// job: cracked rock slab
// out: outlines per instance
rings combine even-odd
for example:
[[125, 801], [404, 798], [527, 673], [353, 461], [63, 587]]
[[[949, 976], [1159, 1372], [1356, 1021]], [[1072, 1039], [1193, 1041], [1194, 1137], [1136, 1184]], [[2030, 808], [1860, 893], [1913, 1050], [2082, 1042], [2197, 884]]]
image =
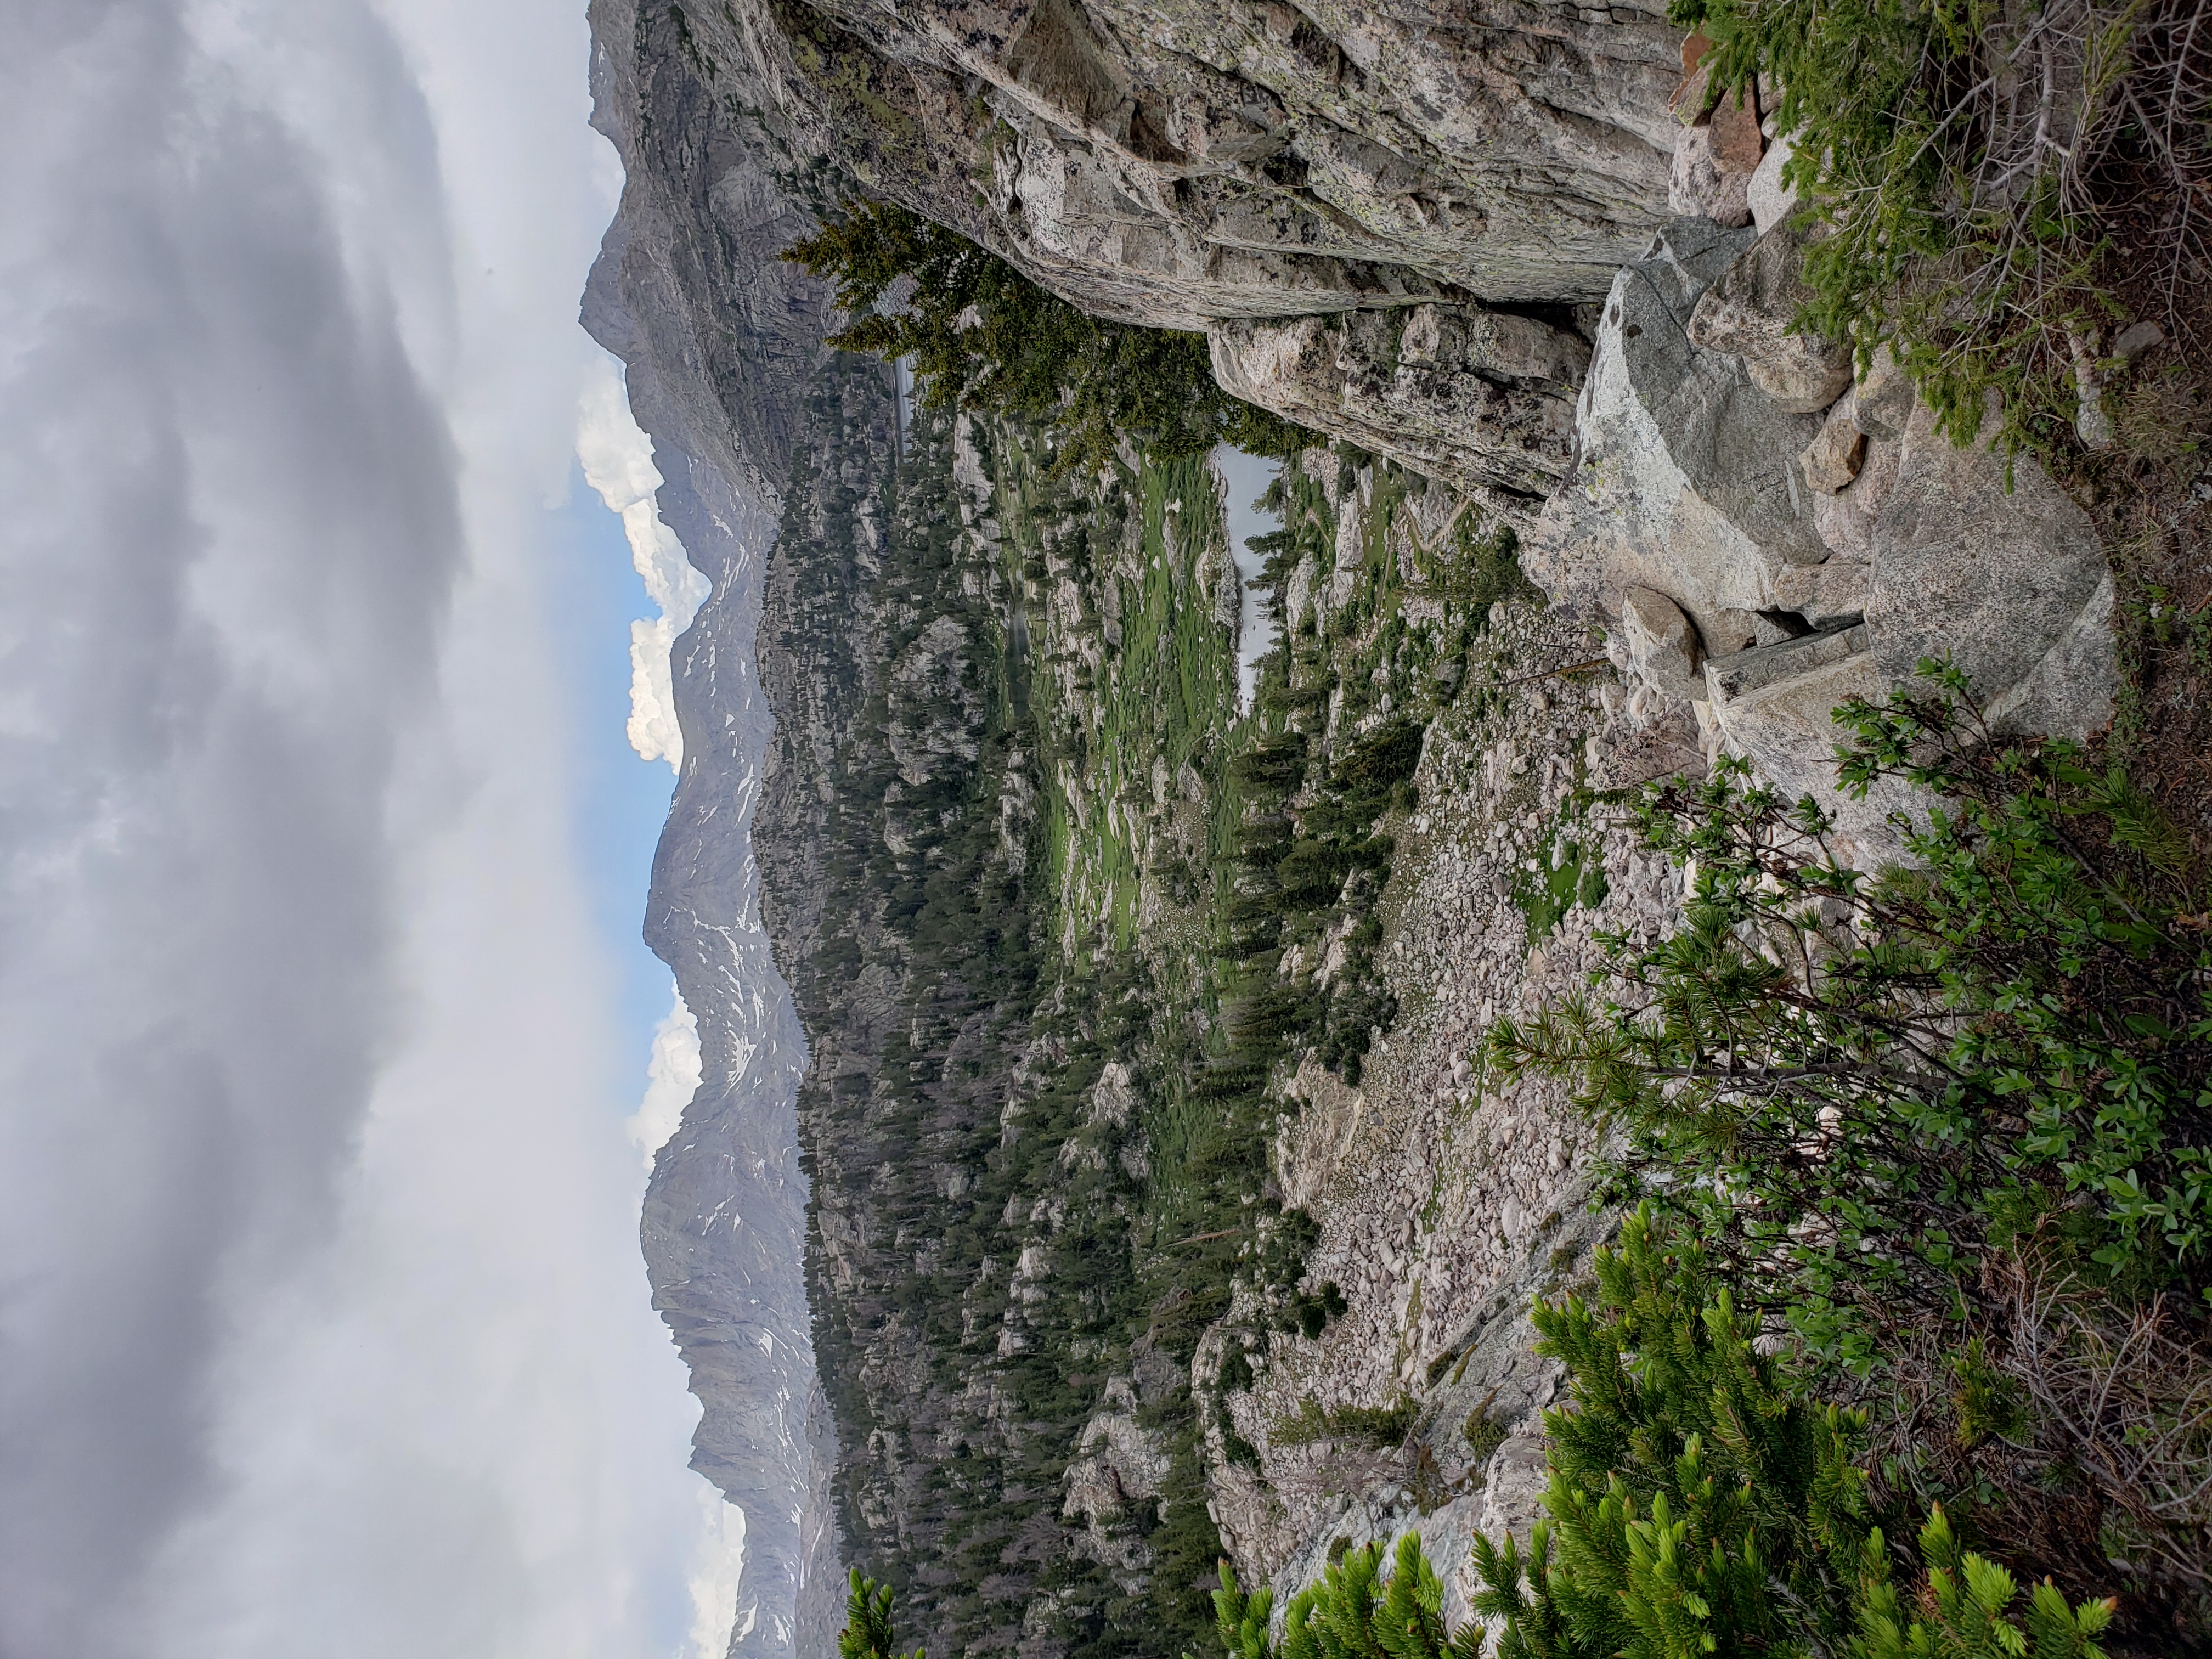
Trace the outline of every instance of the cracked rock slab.
[[1723, 612], [1778, 610], [1774, 584], [1786, 568], [1823, 562], [1829, 553], [1813, 526], [1801, 458], [1819, 422], [1778, 409], [1736, 357], [1695, 347], [1686, 328], [1705, 291], [1753, 241], [1747, 230], [1728, 231], [1698, 218], [1672, 223], [1640, 259], [1620, 272], [1602, 314], [1591, 368], [1577, 406], [1581, 461], [1573, 479], [1553, 496], [1524, 544], [1523, 567], [1554, 598], [1591, 615], [1614, 616], [1626, 590], [1648, 586], [1678, 604], [1708, 641], [1725, 635]]
[[2118, 693], [2118, 669], [2109, 626], [2112, 588], [2106, 556], [2091, 520], [2030, 456], [2001, 456], [1985, 441], [1963, 448], [1949, 443], [1924, 407], [1916, 408], [1906, 428], [1897, 478], [1872, 528], [1873, 585], [1866, 611], [1881, 668], [1893, 679], [1904, 679], [1922, 659], [1947, 656], [1966, 672], [1998, 730], [2086, 738], [2109, 723]]

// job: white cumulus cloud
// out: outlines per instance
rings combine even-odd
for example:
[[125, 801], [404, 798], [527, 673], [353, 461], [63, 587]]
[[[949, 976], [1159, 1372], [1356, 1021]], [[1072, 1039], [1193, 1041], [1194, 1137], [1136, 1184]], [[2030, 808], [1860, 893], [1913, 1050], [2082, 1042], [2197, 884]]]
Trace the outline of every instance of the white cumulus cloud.
[[721, 1659], [731, 1642], [737, 1618], [746, 1527], [742, 1510], [726, 1502], [702, 1480], [700, 1492], [701, 1533], [690, 1581], [693, 1614], [687, 1659]]
[[671, 649], [711, 591], [708, 579], [689, 563], [677, 536], [658, 516], [653, 496], [663, 481], [652, 458], [650, 441], [631, 416], [619, 363], [605, 356], [580, 398], [575, 449], [587, 483], [623, 522], [633, 562], [660, 616], [633, 622], [631, 631], [631, 712], [627, 730], [631, 744], [645, 760], [665, 758], [673, 770], [681, 770], [682, 741], [673, 700]]
[[702, 1072], [697, 1019], [675, 990], [672, 1009], [657, 1027], [648, 1064], [648, 1084], [639, 1109], [625, 1123], [630, 1139], [640, 1150], [649, 1170], [655, 1156], [679, 1126], [684, 1111], [700, 1085]]

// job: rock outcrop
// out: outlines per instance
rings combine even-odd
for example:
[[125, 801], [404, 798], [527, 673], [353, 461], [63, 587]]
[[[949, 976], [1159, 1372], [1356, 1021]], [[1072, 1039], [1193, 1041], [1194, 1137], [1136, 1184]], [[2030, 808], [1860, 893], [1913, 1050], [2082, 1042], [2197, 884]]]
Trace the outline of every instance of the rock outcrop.
[[1407, 11], [1353, 5], [1188, 4], [1166, 0], [921, 0], [893, 7], [853, 0], [754, 0], [684, 9], [686, 49], [719, 93], [762, 112], [794, 163], [830, 157], [856, 179], [981, 241], [1092, 310], [1191, 330], [1226, 317], [1273, 317], [1397, 303], [1457, 289], [1491, 302], [1593, 297], [1664, 212], [1680, 40], [1659, 5], [1590, 8], [1452, 3]]
[[600, 343], [625, 362], [632, 410], [646, 432], [673, 443], [774, 512], [786, 482], [804, 388], [824, 357], [822, 338], [836, 326], [832, 298], [824, 286], [780, 255], [813, 226], [814, 216], [779, 173], [781, 152], [761, 119], [738, 115], [701, 73], [696, 54], [686, 50], [685, 12], [665, 0], [592, 0], [594, 125], [614, 143], [626, 169], [623, 195], [585, 299], [586, 323]]
[[[1710, 748], [1743, 754], [1788, 795], [1810, 794], [1837, 817], [1844, 854], [1875, 861], [1903, 850], [1890, 818], [1910, 805], [1896, 789], [1854, 801], [1835, 787], [1833, 709], [1853, 697], [1881, 700], [1927, 658], [1947, 655], [1966, 672], [1996, 732], [2089, 737], [2109, 721], [2118, 690], [2106, 556], [2088, 519], [2030, 458], [1950, 444], [1885, 356], [1856, 388], [1847, 353], [1794, 331], [1803, 244], [1787, 228], [1729, 230], [1695, 217], [1670, 223], [1613, 283], [1577, 409], [1578, 472], [1549, 502], [1526, 545], [1525, 567], [1554, 597], [1603, 622], [1651, 700], [1669, 697], [1694, 708]], [[1692, 623], [1705, 679], [1684, 684], [1677, 651], [1656, 646], [1651, 595], [1668, 600]]]
[[1796, 327], [1796, 314], [1814, 296], [1801, 276], [1806, 244], [1802, 235], [1785, 225], [1766, 231], [1717, 277], [1698, 300], [1686, 331], [1694, 346], [1740, 358], [1753, 381], [1780, 412], [1791, 415], [1817, 414], [1834, 403], [1853, 382], [1850, 349], [1809, 334]]
[[[747, 0], [714, 6], [652, 0], [636, 9], [635, 33], [659, 60], [679, 56], [762, 170], [818, 208], [854, 190], [898, 201], [975, 239], [1086, 310], [1139, 324], [1212, 333], [1224, 381], [1264, 405], [1470, 483], [1541, 495], [1564, 471], [1573, 380], [1553, 373], [1564, 345], [1517, 308], [1593, 301], [1668, 215], [1668, 176], [1680, 127], [1668, 105], [1680, 79], [1680, 38], [1656, 3], [1610, 8], [1455, 3], [1409, 12], [1353, 5], [1190, 4], [1164, 0], [932, 0], [890, 7], [859, 0]], [[1377, 331], [1428, 329], [1432, 355], [1384, 367]], [[1437, 306], [1428, 324], [1359, 319], [1319, 331], [1298, 319]], [[745, 185], [732, 205], [738, 234], [774, 222]], [[1538, 330], [1533, 356], [1510, 339]]]
[[1431, 302], [1389, 312], [1360, 311], [1265, 322], [1233, 320], [1216, 325], [1210, 342], [1216, 377], [1231, 392], [1318, 430], [1328, 431], [1449, 483], [1511, 520], [1526, 522], [1569, 472], [1574, 442], [1574, 398], [1589, 364], [1589, 347], [1578, 335], [1537, 319], [1471, 306]]

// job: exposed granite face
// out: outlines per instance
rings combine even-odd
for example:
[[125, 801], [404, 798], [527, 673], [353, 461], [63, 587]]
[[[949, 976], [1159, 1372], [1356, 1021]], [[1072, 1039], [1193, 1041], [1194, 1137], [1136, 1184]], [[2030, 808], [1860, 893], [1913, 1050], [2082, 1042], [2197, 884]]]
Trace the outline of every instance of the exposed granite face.
[[1657, 3], [1591, 7], [1460, 0], [1429, 6], [1126, 0], [737, 0], [678, 6], [684, 50], [721, 94], [759, 118], [795, 169], [830, 157], [869, 186], [970, 234], [1089, 309], [1158, 325], [1196, 329], [1223, 317], [1272, 317], [1400, 303], [1452, 289], [1490, 302], [1594, 299], [1666, 211], [1681, 36]]
[[[1848, 356], [1792, 332], [1803, 244], [1780, 228], [1761, 236], [1692, 216], [1670, 222], [1618, 277], [1595, 329], [1595, 352], [1575, 412], [1577, 467], [1523, 540], [1523, 567], [1558, 601], [1608, 628], [1615, 660], [1649, 688], [1634, 714], [1666, 703], [1694, 708], [1709, 750], [1745, 756], [1790, 799], [1809, 795], [1836, 819], [1838, 851], [1863, 866], [1905, 856], [1893, 815], [1915, 810], [1904, 786], [1887, 782], [1861, 799], [1837, 787], [1833, 709], [1854, 697], [1880, 702], [1926, 657], [1947, 653], [1968, 672], [1996, 731], [2088, 738], [2111, 720], [2118, 690], [2106, 553], [2089, 520], [2032, 458], [1950, 444], [1885, 356], [1854, 389]], [[1677, 610], [1691, 625], [1683, 672], [1658, 673], [1633, 617], [1642, 594]]]
[[[637, 88], [654, 118], [640, 128], [646, 147], [744, 198], [723, 207], [727, 234], [742, 246], [787, 228], [761, 182], [818, 209], [854, 191], [900, 202], [975, 239], [1086, 311], [1143, 325], [1211, 333], [1224, 384], [1274, 410], [1495, 495], [1492, 506], [1522, 519], [1566, 469], [1574, 378], [1499, 367], [1486, 349], [1498, 335], [1566, 329], [1572, 306], [1595, 301], [1667, 216], [1682, 39], [1656, 0], [1604, 9], [1491, 0], [1414, 7], [1155, 0], [601, 0], [603, 49], [626, 36], [649, 71]], [[1428, 360], [1375, 367], [1369, 328], [1353, 325], [1354, 346], [1299, 363], [1265, 324], [1425, 306], [1437, 348]], [[694, 342], [706, 382], [740, 392], [752, 331], [774, 343], [788, 322], [771, 294], [729, 296], [747, 321], [727, 338]], [[708, 294], [718, 247], [656, 237], [659, 279]], [[717, 144], [743, 150], [743, 167], [729, 173]]]
[[1279, 412], [1314, 430], [1329, 430], [1454, 487], [1518, 526], [1532, 525], [1547, 496], [1570, 472], [1575, 435], [1575, 398], [1589, 364], [1589, 346], [1577, 332], [1531, 318], [1464, 305], [1425, 304], [1410, 309], [1218, 325], [1211, 339], [1216, 380], [1237, 396]]

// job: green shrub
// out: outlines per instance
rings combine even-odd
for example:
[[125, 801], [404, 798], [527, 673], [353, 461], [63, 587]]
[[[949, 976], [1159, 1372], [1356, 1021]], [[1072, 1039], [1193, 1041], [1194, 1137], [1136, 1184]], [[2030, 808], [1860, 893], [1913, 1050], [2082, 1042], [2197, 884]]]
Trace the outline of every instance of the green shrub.
[[1779, 124], [1797, 145], [1784, 171], [1822, 234], [1809, 251], [1804, 275], [1814, 295], [1803, 319], [1817, 331], [1855, 345], [1863, 362], [1887, 341], [1954, 438], [1965, 442], [1980, 428], [1990, 393], [2002, 398], [2006, 441], [2046, 443], [2075, 417], [2077, 361], [2096, 361], [2107, 328], [2127, 315], [2110, 289], [2155, 267], [2166, 289], [2202, 280], [2191, 207], [2212, 168], [2197, 13], [2183, 0], [2142, 0], [2120, 7], [2080, 0], [2021, 7], [1998, 0], [1674, 0], [1669, 17], [1714, 42], [1711, 93], [1780, 85]]
[[[1503, 1625], [1497, 1659], [1705, 1659], [1706, 1655], [1843, 1656], [1862, 1659], [2102, 1659], [2095, 1638], [2111, 1624], [2116, 1604], [2104, 1598], [2070, 1607], [2050, 1584], [2037, 1586], [2024, 1606], [2010, 1574], [1965, 1547], [1940, 1508], [1920, 1529], [1902, 1594], [1892, 1547], [1871, 1515], [1866, 1474], [1852, 1460], [1859, 1419], [1814, 1399], [1784, 1361], [1764, 1356], [1701, 1254], [1645, 1208], [1627, 1219], [1619, 1249], [1598, 1253], [1596, 1304], [1537, 1304], [1543, 1351], [1566, 1362], [1571, 1404], [1546, 1413], [1552, 1483], [1528, 1553], [1477, 1539], [1475, 1613]], [[1213, 1603], [1227, 1659], [1476, 1659], [1486, 1636], [1480, 1620], [1447, 1629], [1439, 1576], [1410, 1534], [1384, 1580], [1381, 1544], [1352, 1551], [1290, 1602], [1279, 1644], [1271, 1639], [1272, 1592], [1242, 1593], [1224, 1562]]]
[[1469, 1462], [1478, 1465], [1486, 1464], [1488, 1461], [1510, 1436], [1510, 1424], [1492, 1412], [1479, 1409], [1469, 1413], [1462, 1425], [1462, 1436], [1468, 1449]]
[[[887, 359], [910, 358], [921, 400], [927, 407], [967, 406], [1040, 422], [1056, 432], [1061, 469], [1103, 467], [1124, 434], [1139, 439], [1156, 459], [1201, 455], [1224, 440], [1252, 453], [1287, 455], [1316, 441], [1310, 433], [1223, 392], [1212, 376], [1204, 336], [1134, 326], [1087, 316], [967, 239], [896, 204], [861, 200], [842, 204], [842, 219], [787, 249], [785, 256], [837, 284], [838, 302], [854, 319], [830, 343]], [[912, 279], [912, 292], [900, 309], [880, 308], [902, 279]]]
[[2187, 842], [2117, 768], [2094, 771], [2074, 746], [2005, 747], [1990, 735], [1955, 670], [1924, 663], [1922, 686], [1837, 711], [1854, 738], [1838, 758], [1847, 787], [1906, 787], [1918, 828], [1899, 820], [1915, 866], [1864, 875], [1833, 857], [1827, 820], [1808, 799], [1791, 805], [1724, 763], [1708, 783], [1659, 783], [1628, 800], [1649, 842], [1696, 872], [1684, 927], [1654, 946], [1610, 938], [1614, 993], [1573, 996], [1527, 1022], [1494, 1027], [1487, 1053], [1508, 1079], [1535, 1069], [1573, 1079], [1579, 1103], [1622, 1134], [1613, 1197], [1646, 1195], [1686, 1222], [1741, 1307], [1795, 1337], [1827, 1395], [1868, 1404], [1885, 1481], [2007, 1537], [2016, 1560], [2082, 1589], [2092, 1562], [2127, 1562], [2136, 1591], [2185, 1623], [2203, 1620], [2204, 1529], [2212, 1524], [2212, 1443], [2203, 1431], [2212, 1239], [2212, 927]]
[[1891, 1581], [1887, 1553], [1879, 1533], [1870, 1538], [1864, 1585], [1856, 1619], [1855, 1659], [2097, 1659], [2102, 1651], [2093, 1639], [2110, 1626], [2116, 1604], [2109, 1598], [2070, 1607], [2048, 1581], [2033, 1586], [2026, 1608], [2014, 1613], [2019, 1590], [2010, 1573], [1984, 1558], [1964, 1550], [1940, 1508], [1919, 1532], [1919, 1553], [1926, 1567], [1924, 1587], [1908, 1606]]
[[1417, 1409], [1410, 1401], [1401, 1401], [1388, 1407], [1341, 1407], [1327, 1411], [1310, 1397], [1301, 1402], [1298, 1411], [1273, 1427], [1269, 1436], [1270, 1444], [1279, 1447], [1303, 1445], [1325, 1441], [1358, 1441], [1377, 1446], [1397, 1446], [1404, 1442], [1416, 1418]]
[[1310, 1340], [1318, 1340], [1329, 1323], [1346, 1312], [1348, 1306], [1339, 1285], [1334, 1280], [1323, 1282], [1314, 1292], [1296, 1292], [1288, 1304], [1284, 1328], [1296, 1330]]
[[1488, 1589], [1480, 1609], [1514, 1620], [1532, 1659], [1569, 1654], [1698, 1652], [1700, 1632], [1757, 1648], [1834, 1643], [1848, 1628], [1855, 1570], [1873, 1527], [1865, 1475], [1853, 1461], [1864, 1419], [1812, 1399], [1779, 1360], [1756, 1351], [1757, 1328], [1714, 1283], [1703, 1250], [1661, 1226], [1647, 1206], [1626, 1219], [1619, 1249], [1597, 1253], [1595, 1306], [1574, 1297], [1534, 1309], [1540, 1351], [1566, 1363], [1573, 1408], [1546, 1413], [1552, 1525], [1538, 1535], [1529, 1559], [1480, 1541], [1476, 1557]]
[[[893, 1592], [890, 1586], [866, 1578], [857, 1568], [851, 1570], [847, 1625], [838, 1637], [839, 1659], [896, 1659], [892, 1615]], [[908, 1659], [925, 1659], [921, 1650], [917, 1649]]]
[[1856, 735], [1841, 768], [1849, 787], [1903, 781], [1926, 803], [1924, 824], [1905, 836], [1917, 866], [1869, 878], [1834, 857], [1827, 821], [1808, 799], [1791, 805], [1725, 762], [1710, 782], [1652, 785], [1632, 805], [1646, 840], [1698, 872], [1684, 928], [1648, 950], [1609, 940], [1622, 995], [1572, 998], [1528, 1022], [1494, 1027], [1490, 1051], [1509, 1079], [1534, 1068], [1575, 1078], [1583, 1106], [1628, 1132], [1630, 1171], [1695, 1219], [1741, 1290], [1764, 1309], [1784, 1309], [1814, 1350], [1862, 1365], [1872, 1360], [1866, 1310], [1956, 1318], [1990, 1300], [1984, 1259], [1997, 1249], [2122, 1296], [2212, 1287], [2212, 943], [2184, 842], [2118, 771], [2093, 775], [2069, 745], [2008, 749], [1991, 739], [1955, 671], [1923, 663], [1926, 689], [1838, 711]]
[[1227, 1659], [1478, 1659], [1486, 1639], [1482, 1626], [1472, 1622], [1448, 1636], [1442, 1612], [1443, 1585], [1415, 1536], [1408, 1535], [1399, 1546], [1394, 1570], [1386, 1581], [1381, 1575], [1382, 1548], [1379, 1542], [1348, 1551], [1325, 1568], [1322, 1580], [1294, 1595], [1285, 1612], [1284, 1638], [1279, 1645], [1269, 1636], [1273, 1595], [1265, 1589], [1249, 1597], [1240, 1592], [1227, 1562], [1220, 1566], [1221, 1589], [1213, 1594], [1219, 1632]]

